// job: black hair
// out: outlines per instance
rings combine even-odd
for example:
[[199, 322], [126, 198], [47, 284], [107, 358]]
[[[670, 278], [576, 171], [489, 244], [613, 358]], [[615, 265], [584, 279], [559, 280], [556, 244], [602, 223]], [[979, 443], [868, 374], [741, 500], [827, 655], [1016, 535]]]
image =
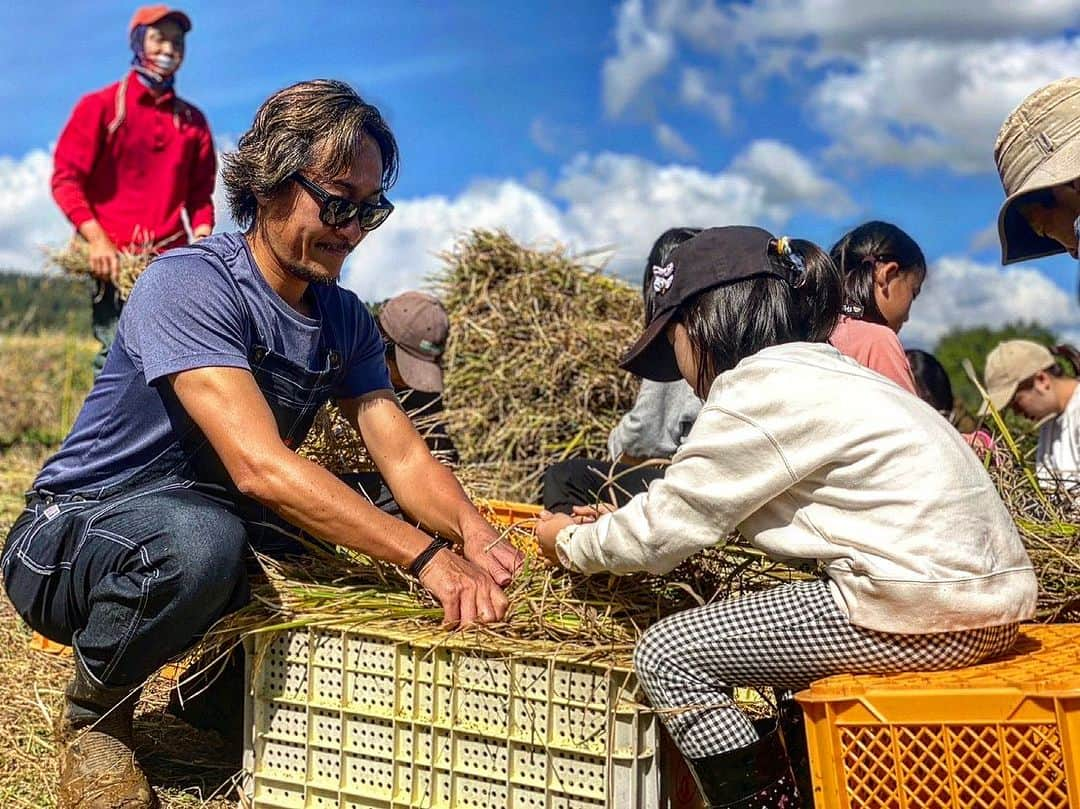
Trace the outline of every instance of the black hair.
[[[1080, 376], [1080, 351], [1072, 345], [1066, 344], [1052, 346], [1049, 350], [1054, 357], [1062, 359], [1069, 365], [1073, 376]], [[1048, 372], [1056, 376], [1063, 376], [1063, 371], [1060, 364], [1055, 364]]]
[[874, 273], [877, 263], [895, 261], [903, 272], [917, 270], [925, 273], [927, 267], [925, 257], [919, 245], [904, 231], [895, 225], [875, 220], [860, 225], [849, 232], [834, 245], [830, 252], [832, 260], [842, 274], [845, 294], [844, 313], [855, 318], [884, 325], [888, 325], [878, 308], [874, 292]]
[[399, 164], [398, 146], [390, 128], [376, 107], [368, 103], [349, 85], [341, 81], [321, 79], [298, 83], [278, 91], [265, 100], [257, 111], [251, 128], [240, 137], [236, 150], [223, 156], [222, 180], [233, 218], [239, 227], [246, 230], [255, 222], [259, 210], [258, 195], [271, 196], [279, 191], [293, 174], [303, 169], [310, 169], [320, 178], [331, 178], [352, 166], [365, 137], [377, 144], [382, 160], [381, 187], [385, 192], [397, 179]]
[[642, 284], [642, 291], [646, 326], [651, 320], [655, 305], [655, 292], [653, 286], [653, 267], [662, 267], [668, 263], [671, 253], [676, 247], [700, 233], [702, 228], [676, 227], [667, 230], [655, 241], [649, 253], [646, 261]]
[[916, 349], [910, 349], [905, 352], [910, 365], [919, 397], [929, 404], [936, 410], [947, 416], [952, 413], [955, 401], [950, 379], [944, 367], [934, 356], [928, 352]]
[[686, 328], [691, 345], [698, 360], [698, 373], [693, 388], [704, 399], [713, 380], [719, 374], [734, 367], [743, 359], [769, 346], [798, 341], [825, 342], [836, 326], [843, 304], [843, 285], [840, 273], [827, 254], [813, 242], [785, 238], [786, 248], [779, 248], [776, 240], [771, 241], [767, 260], [769, 269], [796, 280], [789, 282], [771, 275], [757, 276], [710, 288], [689, 299], [676, 314], [676, 319]]

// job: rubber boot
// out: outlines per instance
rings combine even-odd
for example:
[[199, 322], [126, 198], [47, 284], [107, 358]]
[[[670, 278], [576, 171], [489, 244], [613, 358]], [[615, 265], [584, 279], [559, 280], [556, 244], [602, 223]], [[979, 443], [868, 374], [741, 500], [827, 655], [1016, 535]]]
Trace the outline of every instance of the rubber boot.
[[77, 661], [75, 676], [66, 691], [66, 697], [58, 728], [60, 777], [57, 809], [156, 809], [158, 802], [144, 774], [136, 762], [133, 750], [132, 719], [139, 689], [103, 687], [95, 682]]
[[790, 692], [783, 693], [777, 692], [777, 705], [780, 727], [796, 784], [801, 795], [803, 809], [814, 809], [812, 777], [810, 766], [804, 714], [801, 707]]
[[[712, 756], [687, 760], [707, 809], [799, 809], [800, 799], [776, 720], [765, 720], [765, 731], [758, 740], [747, 746]], [[761, 733], [763, 725], [755, 723]]]

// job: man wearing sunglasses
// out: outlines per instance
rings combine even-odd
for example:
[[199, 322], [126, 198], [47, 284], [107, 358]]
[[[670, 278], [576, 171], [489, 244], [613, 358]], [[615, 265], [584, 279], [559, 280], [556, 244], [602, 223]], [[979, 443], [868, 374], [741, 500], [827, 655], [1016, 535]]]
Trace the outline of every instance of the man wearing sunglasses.
[[[342, 82], [319, 80], [287, 87], [265, 101], [235, 152], [226, 156], [223, 177], [234, 218], [245, 232], [219, 235], [159, 257], [144, 274], [125, 308], [108, 369], [98, 378], [68, 438], [39, 474], [6, 543], [0, 564], [9, 596], [24, 619], [42, 635], [75, 648], [76, 676], [67, 691], [60, 741], [60, 807], [153, 806], [153, 795], [132, 754], [131, 709], [143, 679], [184, 650], [218, 618], [248, 599], [245, 562], [250, 546], [266, 554], [301, 553], [304, 534], [406, 567], [440, 602], [448, 625], [499, 621], [508, 606], [503, 592], [521, 559], [478, 514], [449, 470], [435, 461], [393, 394], [377, 325], [357, 297], [336, 285], [346, 258], [393, 210], [384, 193], [397, 176], [396, 140], [378, 111]], [[331, 474], [295, 453], [319, 407], [332, 398], [365, 440], [372, 458], [403, 511], [428, 534], [383, 513]]]

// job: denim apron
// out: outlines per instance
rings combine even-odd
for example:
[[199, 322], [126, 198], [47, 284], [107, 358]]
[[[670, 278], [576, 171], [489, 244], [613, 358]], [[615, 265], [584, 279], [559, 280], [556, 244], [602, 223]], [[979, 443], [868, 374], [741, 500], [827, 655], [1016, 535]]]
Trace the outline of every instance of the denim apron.
[[[99, 651], [97, 665], [88, 664], [93, 674], [103, 681], [132, 682], [146, 665], [156, 666], [190, 642], [192, 631], [201, 632], [208, 626], [191, 626], [191, 615], [168, 618], [175, 594], [153, 607], [153, 594], [166, 564], [185, 566], [186, 546], [201, 541], [180, 536], [166, 542], [157, 537], [162, 563], [155, 568], [154, 548], [147, 538], [169, 520], [151, 507], [163, 495], [193, 497], [204, 510], [209, 503], [211, 518], [197, 534], [213, 533], [217, 525], [232, 526], [243, 534], [241, 540], [263, 553], [278, 555], [301, 551], [302, 532], [258, 502], [241, 494], [232, 482], [219, 456], [177, 400], [169, 384], [159, 388], [178, 437], [166, 451], [119, 483], [102, 488], [56, 493], [41, 489], [27, 493], [27, 505], [8, 535], [0, 565], [11, 602], [30, 626], [52, 640], [71, 644], [73, 638]], [[301, 445], [318, 411], [345, 376], [342, 359], [329, 320], [322, 318], [317, 367], [314, 371], [274, 351], [268, 335], [262, 334], [238, 282], [213, 250], [195, 244], [228, 280], [247, 314], [254, 333], [248, 359], [252, 374], [275, 419], [279, 437], [290, 449]], [[168, 655], [160, 661], [122, 661], [129, 647], [138, 647], [141, 629], [156, 620], [159, 615], [158, 635], [177, 633], [175, 637], [143, 640], [141, 658], [155, 657], [159, 645]], [[123, 605], [109, 621], [117, 627], [82, 625], [100, 598], [112, 598]], [[220, 584], [235, 589], [224, 612], [239, 607], [247, 598], [246, 577]], [[115, 573], [138, 567], [141, 579], [129, 582]], [[212, 560], [213, 544], [207, 540], [205, 555]]]

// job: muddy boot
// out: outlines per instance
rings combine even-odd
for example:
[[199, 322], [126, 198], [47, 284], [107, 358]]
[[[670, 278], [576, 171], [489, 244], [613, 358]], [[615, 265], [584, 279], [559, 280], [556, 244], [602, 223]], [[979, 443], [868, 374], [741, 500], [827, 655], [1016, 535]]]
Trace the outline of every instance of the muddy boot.
[[136, 762], [133, 751], [132, 720], [139, 689], [103, 687], [95, 683], [77, 661], [75, 677], [67, 689], [65, 703], [58, 727], [60, 779], [57, 809], [156, 809], [158, 802], [144, 774]]
[[708, 809], [799, 809], [800, 800], [779, 729], [774, 720], [769, 720], [764, 727], [756, 722], [762, 737], [748, 746], [712, 756], [687, 760], [688, 764]]

